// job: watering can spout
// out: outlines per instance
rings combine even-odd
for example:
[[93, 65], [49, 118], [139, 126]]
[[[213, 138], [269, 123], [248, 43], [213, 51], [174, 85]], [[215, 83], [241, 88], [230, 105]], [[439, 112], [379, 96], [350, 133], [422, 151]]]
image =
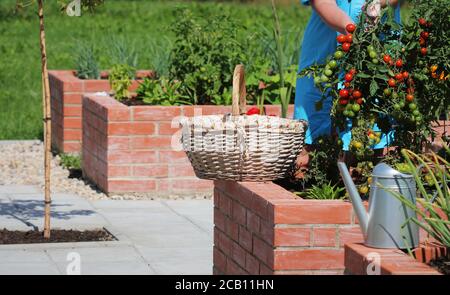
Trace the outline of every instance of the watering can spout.
[[363, 234], [365, 237], [367, 233], [368, 223], [368, 214], [364, 206], [360, 196], [356, 187], [351, 177], [347, 167], [344, 162], [338, 162], [338, 167], [343, 180], [347, 191], [349, 195], [355, 212], [359, 220], [360, 226]]

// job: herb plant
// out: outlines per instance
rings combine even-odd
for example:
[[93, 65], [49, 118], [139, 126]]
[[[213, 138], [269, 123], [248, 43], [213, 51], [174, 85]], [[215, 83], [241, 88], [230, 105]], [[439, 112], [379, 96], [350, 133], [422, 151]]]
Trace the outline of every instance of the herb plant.
[[83, 45], [78, 49], [76, 60], [76, 65], [77, 77], [81, 79], [99, 79], [100, 73], [97, 60], [96, 60], [94, 48], [93, 46]]

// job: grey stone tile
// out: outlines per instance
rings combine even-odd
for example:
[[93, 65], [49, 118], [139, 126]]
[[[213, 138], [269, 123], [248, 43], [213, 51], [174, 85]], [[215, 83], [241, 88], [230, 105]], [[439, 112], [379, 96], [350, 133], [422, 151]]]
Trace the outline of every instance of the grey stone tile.
[[3, 268], [5, 264], [15, 263], [19, 264], [36, 263], [51, 263], [50, 259], [43, 249], [33, 250], [5, 250], [0, 247], [0, 269]]
[[41, 191], [38, 186], [22, 185], [0, 185], [0, 193], [17, 194], [17, 193], [24, 194], [33, 194], [40, 193]]
[[53, 261], [60, 263], [68, 262], [67, 258], [69, 253], [74, 252], [79, 254], [81, 259], [81, 264], [90, 264], [102, 262], [137, 262], [142, 261], [142, 258], [135, 248], [126, 246], [127, 247], [102, 247], [63, 249], [51, 249], [47, 251], [48, 255], [50, 256]]
[[0, 275], [59, 275], [60, 273], [56, 265], [52, 263], [0, 263]]
[[[82, 263], [80, 271], [81, 271], [81, 275], [152, 275], [156, 274], [149, 266], [149, 265], [142, 261], [138, 262], [133, 261], [131, 262], [109, 262], [87, 263]], [[61, 273], [67, 274], [67, 265], [58, 263], [58, 267]]]

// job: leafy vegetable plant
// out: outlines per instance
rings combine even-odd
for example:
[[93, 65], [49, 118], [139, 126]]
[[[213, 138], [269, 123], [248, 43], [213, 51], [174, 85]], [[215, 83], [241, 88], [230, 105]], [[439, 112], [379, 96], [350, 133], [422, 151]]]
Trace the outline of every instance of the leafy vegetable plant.
[[140, 85], [136, 92], [137, 92], [137, 97], [147, 104], [154, 105], [161, 105], [165, 106], [178, 105], [182, 105], [191, 104], [188, 97], [181, 92], [182, 83], [179, 81], [170, 81], [165, 78], [160, 78], [159, 80], [151, 79], [146, 78]]
[[124, 64], [119, 64], [113, 66], [109, 74], [109, 79], [111, 87], [116, 99], [120, 101], [125, 100], [130, 98], [130, 94], [128, 88], [131, 86], [135, 71], [133, 68], [128, 65]]

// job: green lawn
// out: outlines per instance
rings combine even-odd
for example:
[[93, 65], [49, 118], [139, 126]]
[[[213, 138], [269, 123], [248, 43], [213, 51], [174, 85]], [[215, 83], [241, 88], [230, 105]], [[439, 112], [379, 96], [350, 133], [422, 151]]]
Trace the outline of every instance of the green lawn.
[[[196, 13], [211, 17], [218, 11], [228, 11], [232, 17], [243, 23], [247, 29], [239, 34], [243, 37], [250, 34], [260, 26], [271, 28], [271, 11], [268, 5], [198, 3], [163, 1], [117, 1], [109, 0], [95, 15], [84, 13], [82, 17], [69, 17], [60, 13], [56, 4], [48, 5], [46, 9], [47, 18], [46, 27], [49, 65], [49, 69], [70, 69], [75, 67], [74, 59], [75, 53], [80, 44], [94, 44], [102, 68], [107, 69], [112, 65], [108, 52], [114, 40], [121, 40], [132, 45], [139, 54], [138, 67], [143, 69], [158, 67], [167, 55], [173, 37], [170, 30], [170, 24], [177, 19], [177, 7], [189, 7]], [[14, 6], [15, 0], [2, 0], [0, 6], [0, 119], [0, 139], [27, 139], [42, 138], [40, 56], [38, 38], [38, 22], [35, 6], [29, 8], [17, 16], [10, 11]], [[288, 5], [280, 8], [281, 19], [285, 29], [302, 31], [310, 14], [310, 10], [299, 5]], [[46, 3], [57, 3], [50, 0]]]

